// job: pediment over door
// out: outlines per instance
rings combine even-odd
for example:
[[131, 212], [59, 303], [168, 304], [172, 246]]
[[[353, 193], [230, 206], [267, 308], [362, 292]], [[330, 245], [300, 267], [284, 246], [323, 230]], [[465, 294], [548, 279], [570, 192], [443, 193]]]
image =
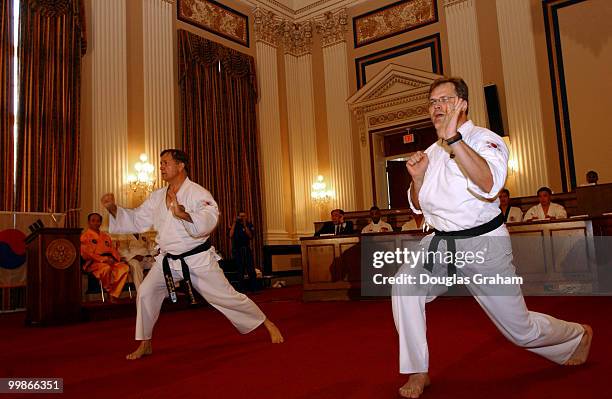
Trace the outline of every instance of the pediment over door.
[[368, 130], [406, 122], [412, 120], [427, 118], [427, 96], [430, 84], [442, 76], [437, 74], [395, 64], [388, 64], [365, 85], [352, 95], [347, 101], [350, 108], [356, 115], [358, 120], [361, 141], [362, 145], [366, 145], [366, 134]]

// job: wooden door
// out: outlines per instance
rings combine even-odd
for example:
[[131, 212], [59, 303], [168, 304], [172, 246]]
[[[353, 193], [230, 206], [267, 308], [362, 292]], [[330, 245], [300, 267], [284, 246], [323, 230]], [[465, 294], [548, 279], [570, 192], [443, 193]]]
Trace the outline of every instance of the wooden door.
[[407, 171], [405, 161], [387, 161], [386, 172], [387, 170], [387, 183], [389, 188], [390, 206], [391, 209], [404, 208], [409, 208], [409, 203], [407, 195], [407, 191], [411, 182], [411, 177]]

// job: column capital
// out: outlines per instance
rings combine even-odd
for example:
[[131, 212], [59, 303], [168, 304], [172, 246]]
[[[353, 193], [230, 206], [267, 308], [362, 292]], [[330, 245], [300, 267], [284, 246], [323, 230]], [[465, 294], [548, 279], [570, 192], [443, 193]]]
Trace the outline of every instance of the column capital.
[[283, 20], [278, 17], [274, 12], [257, 7], [254, 12], [254, 28], [256, 40], [258, 42], [264, 42], [274, 47], [278, 47], [282, 37], [282, 30]]
[[296, 56], [300, 56], [306, 54], [310, 54], [312, 50], [313, 25], [312, 21], [305, 21], [300, 23], [296, 23], [285, 20], [282, 28], [283, 42], [284, 48], [286, 53]]
[[315, 21], [317, 33], [321, 35], [322, 39], [322, 46], [324, 47], [329, 46], [346, 41], [345, 34], [347, 30], [348, 21], [348, 17], [345, 7], [335, 12], [329, 11], [324, 13], [321, 19]]

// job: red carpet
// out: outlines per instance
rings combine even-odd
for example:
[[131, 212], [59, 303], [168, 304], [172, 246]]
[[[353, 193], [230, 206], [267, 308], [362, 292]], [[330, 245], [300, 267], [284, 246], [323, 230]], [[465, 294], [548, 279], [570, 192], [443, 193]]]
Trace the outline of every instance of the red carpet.
[[[65, 398], [294, 398], [298, 399], [341, 398], [397, 398], [397, 389], [406, 378], [398, 373], [397, 341], [389, 300], [303, 303], [298, 301], [301, 292], [293, 288], [266, 291], [254, 298], [283, 331], [287, 343], [280, 345], [269, 344], [264, 329], [242, 337], [221, 314], [210, 308], [162, 313], [155, 332], [154, 355], [137, 362], [124, 361], [124, 355], [135, 348], [132, 317], [60, 327], [28, 328], [22, 325], [24, 314], [0, 315], [0, 377], [63, 377]], [[528, 298], [529, 308], [564, 319], [591, 323], [595, 332], [590, 362], [582, 367], [568, 368], [555, 365], [507, 342], [489, 321], [472, 298], [441, 298], [428, 305], [428, 317], [432, 386], [424, 394], [423, 398], [609, 398], [612, 321], [610, 317], [612, 298], [550, 297], [546, 298]], [[40, 395], [17, 395], [23, 397]]]

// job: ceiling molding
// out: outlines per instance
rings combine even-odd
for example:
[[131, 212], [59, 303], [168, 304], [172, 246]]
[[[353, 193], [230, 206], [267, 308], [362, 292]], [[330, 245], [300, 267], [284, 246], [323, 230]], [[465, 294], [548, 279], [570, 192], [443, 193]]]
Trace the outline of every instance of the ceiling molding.
[[266, 8], [292, 20], [292, 22], [298, 22], [319, 17], [326, 12], [332, 11], [336, 11], [341, 8], [348, 8], [367, 1], [369, 0], [321, 0], [311, 1], [309, 5], [303, 6], [298, 9], [286, 5], [276, 0], [238, 0], [241, 2], [249, 5], [254, 8]]

